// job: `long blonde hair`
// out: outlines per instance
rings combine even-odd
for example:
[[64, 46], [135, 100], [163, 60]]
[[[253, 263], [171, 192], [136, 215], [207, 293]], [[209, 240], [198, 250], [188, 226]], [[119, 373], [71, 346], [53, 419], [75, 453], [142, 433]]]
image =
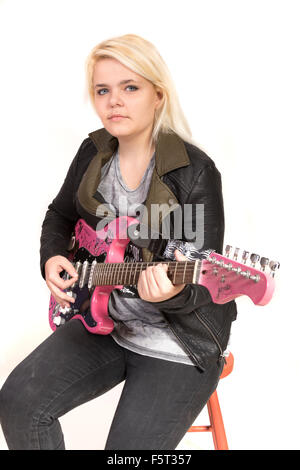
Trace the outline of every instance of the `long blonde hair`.
[[134, 34], [127, 34], [105, 40], [95, 46], [91, 51], [86, 60], [86, 67], [87, 89], [93, 108], [95, 108], [93, 82], [94, 66], [101, 58], [114, 58], [133, 71], [151, 82], [156, 90], [157, 88], [163, 93], [162, 104], [155, 113], [152, 140], [156, 143], [158, 135], [161, 130], [166, 133], [176, 133], [184, 140], [197, 146], [200, 146], [193, 138], [187, 121], [180, 105], [175, 86], [169, 71], [164, 61], [154, 45], [146, 39]]

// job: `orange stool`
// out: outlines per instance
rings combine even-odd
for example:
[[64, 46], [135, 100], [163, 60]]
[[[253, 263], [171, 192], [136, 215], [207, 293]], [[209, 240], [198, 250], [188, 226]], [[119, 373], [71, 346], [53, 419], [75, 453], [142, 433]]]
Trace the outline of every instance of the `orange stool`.
[[[215, 450], [228, 450], [228, 445], [224, 425], [221, 411], [218, 398], [217, 391], [215, 390], [209, 399], [207, 403], [207, 408], [209, 416], [210, 425], [204, 426], [191, 426], [187, 432], [211, 432], [212, 434]], [[234, 363], [234, 358], [231, 351], [229, 355], [226, 359], [226, 363], [223, 368], [220, 378], [224, 378], [232, 372]]]

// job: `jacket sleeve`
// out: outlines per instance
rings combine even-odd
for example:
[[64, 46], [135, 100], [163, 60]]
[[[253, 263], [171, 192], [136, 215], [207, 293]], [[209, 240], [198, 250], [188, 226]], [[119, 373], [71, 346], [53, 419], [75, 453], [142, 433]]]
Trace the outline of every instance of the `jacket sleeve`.
[[75, 182], [79, 156], [86, 141], [86, 139], [81, 145], [69, 168], [63, 184], [58, 194], [48, 207], [42, 226], [40, 241], [40, 267], [42, 276], [45, 280], [45, 264], [48, 259], [57, 255], [68, 256], [68, 248], [70, 240], [75, 224], [79, 217], [76, 210], [75, 197], [75, 192], [76, 186]]
[[[196, 236], [197, 240], [201, 240], [201, 246], [197, 243], [198, 249], [202, 251], [212, 249], [222, 254], [224, 234], [224, 212], [222, 190], [221, 175], [213, 163], [201, 170], [195, 181], [185, 204], [192, 204], [193, 210], [196, 204], [203, 204], [203, 212], [204, 216], [199, 227], [196, 224]], [[173, 297], [164, 301], [154, 303], [159, 310], [168, 314], [187, 314], [200, 307], [213, 301], [208, 290], [205, 286], [190, 284], [186, 284], [183, 290]], [[182, 210], [184, 219], [186, 214]], [[190, 213], [195, 214], [195, 210]]]

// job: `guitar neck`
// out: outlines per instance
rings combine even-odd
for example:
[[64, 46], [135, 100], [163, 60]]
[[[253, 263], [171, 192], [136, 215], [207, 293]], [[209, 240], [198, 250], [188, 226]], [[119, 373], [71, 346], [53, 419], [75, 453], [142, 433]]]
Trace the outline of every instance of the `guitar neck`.
[[109, 263], [96, 263], [91, 265], [91, 271], [89, 275], [90, 283], [95, 286], [106, 285], [137, 285], [140, 273], [140, 272], [148, 267], [160, 264], [167, 264], [168, 266], [167, 275], [173, 284], [197, 284], [197, 279], [199, 279], [199, 273], [201, 266], [201, 260], [196, 260], [194, 261], [177, 261], [147, 262]]

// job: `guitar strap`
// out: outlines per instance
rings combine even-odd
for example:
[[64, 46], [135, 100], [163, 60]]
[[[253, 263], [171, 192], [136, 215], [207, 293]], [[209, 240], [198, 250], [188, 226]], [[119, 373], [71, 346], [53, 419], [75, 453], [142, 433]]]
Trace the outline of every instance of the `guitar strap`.
[[162, 233], [158, 232], [154, 234], [155, 236], [153, 239], [153, 230], [151, 233], [152, 237], [148, 236], [143, 238], [139, 236], [141, 233], [148, 234], [149, 227], [144, 227], [144, 231], [143, 231], [140, 223], [128, 227], [128, 234], [133, 244], [140, 248], [146, 248], [154, 254], [153, 261], [158, 261], [167, 259], [176, 260], [174, 252], [177, 249], [190, 260], [203, 259], [207, 259], [214, 250], [210, 249], [203, 250], [198, 248], [191, 242], [170, 238], [171, 239], [164, 238]]

